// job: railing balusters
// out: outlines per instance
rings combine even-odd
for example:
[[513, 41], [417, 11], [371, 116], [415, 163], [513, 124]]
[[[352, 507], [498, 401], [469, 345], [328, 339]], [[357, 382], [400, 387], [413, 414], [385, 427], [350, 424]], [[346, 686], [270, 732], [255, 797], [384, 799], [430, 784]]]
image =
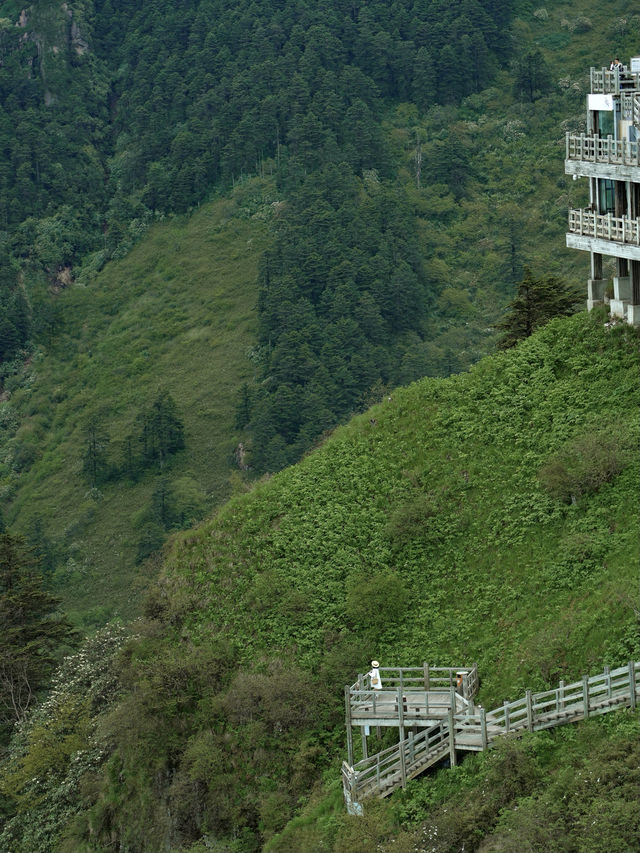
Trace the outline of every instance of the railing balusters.
[[534, 722], [533, 717], [532, 698], [532, 694], [531, 690], [526, 690], [526, 699], [527, 721], [527, 727], [530, 732], [533, 731]]

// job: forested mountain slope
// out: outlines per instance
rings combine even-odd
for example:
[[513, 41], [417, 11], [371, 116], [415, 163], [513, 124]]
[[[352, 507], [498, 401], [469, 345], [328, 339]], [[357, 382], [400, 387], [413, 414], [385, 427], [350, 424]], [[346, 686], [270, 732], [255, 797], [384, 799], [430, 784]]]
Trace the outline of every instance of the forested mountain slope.
[[[552, 323], [508, 353], [485, 359], [465, 375], [418, 381], [352, 421], [306, 459], [228, 503], [215, 518], [175, 541], [134, 642], [116, 665], [120, 687], [97, 695], [87, 675], [81, 696], [70, 689], [16, 743], [2, 791], [18, 811], [2, 839], [15, 850], [62, 849], [107, 850], [115, 841], [125, 851], [260, 850], [270, 838], [271, 850], [367, 849], [393, 835], [393, 811], [374, 809], [359, 830], [341, 815], [338, 774], [344, 747], [342, 689], [373, 655], [389, 665], [478, 661], [482, 680], [480, 702], [491, 705], [633, 657], [639, 653], [634, 614], [638, 564], [636, 514], [638, 486], [638, 337], [629, 327], [604, 327], [602, 317], [582, 315]], [[585, 763], [581, 735], [547, 734], [467, 766], [431, 791], [428, 778], [413, 784], [399, 811], [405, 830], [429, 816], [434, 804], [468, 795], [484, 808], [466, 827], [467, 849], [476, 849], [497, 824], [518, 833], [520, 808], [534, 791], [546, 809], [561, 783], [562, 761]], [[615, 740], [631, 745], [635, 729], [622, 718], [592, 722], [592, 769], [613, 774], [616, 764]], [[622, 807], [617, 789], [606, 787], [595, 804], [576, 788], [571, 802], [602, 827], [608, 810]], [[568, 819], [560, 830], [567, 850], [585, 850], [594, 830]], [[512, 779], [498, 800], [472, 793], [488, 773]], [[53, 755], [43, 732], [60, 724], [63, 707], [65, 731], [74, 733]], [[312, 809], [275, 836], [316, 785]], [[69, 841], [37, 847], [44, 822]], [[92, 648], [95, 671], [104, 672], [110, 657]], [[88, 736], [83, 760], [72, 757]]]
[[[27, 534], [49, 570], [57, 573], [69, 606], [80, 607], [77, 569], [101, 580], [100, 607], [121, 609], [133, 562], [194, 515], [184, 504], [205, 508], [227, 494], [236, 463], [230, 452], [242, 440], [250, 472], [272, 471], [300, 457], [325, 431], [401, 383], [461, 371], [495, 347], [495, 323], [529, 263], [538, 275], [586, 275], [581, 256], [562, 247], [566, 207], [580, 203], [583, 188], [562, 176], [562, 132], [582, 127], [588, 65], [600, 61], [612, 42], [631, 51], [638, 21], [604, 16], [599, 6], [586, 4], [577, 18], [560, 4], [537, 10], [518, 6], [513, 32], [495, 27], [496, 9], [473, 4], [441, 12], [432, 4], [407, 7], [254, 8], [241, 52], [234, 40], [247, 22], [241, 8], [150, 6], [143, 11], [118, 3], [63, 8], [48, 0], [21, 15], [17, 4], [4, 2], [2, 86], [7, 160], [3, 197], [11, 201], [0, 259], [2, 426], [0, 432], [1, 510], [10, 529]], [[130, 475], [112, 482], [136, 417], [167, 389], [186, 427], [185, 449], [164, 472], [170, 491], [183, 475], [177, 509], [156, 518], [166, 489], [147, 469], [142, 487]], [[258, 307], [250, 335], [228, 317], [228, 336], [238, 335], [233, 356], [224, 362], [237, 376], [225, 392], [211, 381], [218, 364], [184, 346], [178, 329], [210, 317], [208, 298], [209, 264], [218, 278], [228, 274], [247, 308]], [[240, 182], [224, 215], [239, 220], [212, 242], [168, 237], [167, 224], [143, 237], [153, 218], [179, 206], [168, 186], [192, 186], [191, 205], [213, 189], [205, 165], [221, 191], [243, 171], [267, 175]], [[167, 279], [167, 314], [141, 352], [141, 311], [127, 311], [122, 296], [154, 283], [148, 298], [161, 301]], [[209, 402], [195, 415], [194, 395], [178, 375], [187, 376], [221, 406], [218, 462], [203, 464]], [[148, 360], [131, 375], [143, 392], [117, 400], [110, 349]], [[490, 49], [473, 60], [462, 51], [445, 69], [440, 57], [470, 20]], [[97, 495], [83, 472], [89, 420], [94, 438], [110, 439]], [[272, 139], [259, 121], [264, 86], [274, 88], [279, 128]], [[48, 427], [53, 411], [70, 407], [62, 392], [82, 407], [77, 420], [61, 417], [55, 430]], [[141, 239], [144, 243], [131, 263], [102, 265]], [[219, 269], [215, 256], [228, 250], [240, 258], [236, 271]], [[98, 335], [100, 354], [85, 371], [88, 338]], [[267, 22], [281, 34], [276, 59], [264, 34]], [[524, 85], [532, 68], [545, 72], [532, 96]], [[153, 179], [169, 182], [155, 202], [146, 194]], [[259, 160], [244, 147], [265, 131]], [[168, 267], [149, 257], [162, 239]], [[155, 492], [154, 510], [133, 518], [129, 506], [150, 506]], [[92, 320], [102, 305], [118, 322]], [[199, 177], [191, 185], [179, 176], [194, 167]], [[435, 64], [433, 74], [424, 73], [425, 49]], [[196, 277], [181, 278], [178, 268], [193, 266]], [[484, 55], [486, 74], [469, 73]], [[75, 399], [75, 381], [91, 384]], [[212, 62], [222, 68], [218, 76], [206, 72]], [[52, 170], [64, 177], [59, 194]]]
[[[293, 468], [261, 482], [196, 531], [177, 535], [132, 643], [108, 626], [64, 663], [51, 694], [12, 740], [0, 779], [1, 843], [13, 851], [235, 851], [423, 849], [437, 844], [420, 823], [438, 827], [437, 849], [513, 850], [513, 838], [530, 837], [533, 849], [587, 853], [603, 837], [609, 850], [627, 853], [635, 825], [627, 794], [634, 782], [636, 721], [592, 721], [584, 734], [539, 737], [425, 782], [355, 824], [343, 815], [337, 773], [343, 753], [342, 688], [374, 654], [387, 663], [479, 661], [483, 702], [493, 703], [639, 655], [631, 589], [637, 574], [637, 335], [596, 315], [555, 323], [510, 353], [476, 362], [495, 348], [497, 321], [528, 264], [540, 275], [586, 275], [582, 258], [562, 248], [566, 209], [585, 192], [562, 176], [563, 132], [583, 129], [588, 67], [636, 51], [639, 20], [623, 2], [505, 6], [492, 3], [326, 4], [58, 2], [43, 0], [26, 8], [7, 0], [0, 4], [2, 124], [0, 294], [0, 462], [2, 513], [12, 532], [25, 532], [47, 575], [86, 628], [139, 611], [139, 592], [156, 568], [133, 569], [173, 530], [187, 526], [232, 489], [244, 493], [251, 473], [273, 472], [323, 441], [323, 432], [378, 401]], [[573, 783], [573, 768], [594, 785]]]
[[[142, 559], [158, 548], [171, 529], [188, 527], [229, 494], [234, 448], [234, 407], [238, 386], [254, 377], [252, 363], [245, 357], [255, 340], [258, 261], [267, 242], [266, 225], [273, 191], [264, 181], [248, 194], [240, 190], [230, 199], [208, 205], [184, 223], [159, 223], [125, 259], [112, 262], [102, 274], [97, 287], [73, 287], [58, 294], [56, 302], [62, 317], [45, 344], [37, 348], [19, 375], [6, 377], [0, 429], [0, 479], [6, 525], [25, 536], [41, 560], [47, 583], [65, 599], [66, 609], [87, 626], [102, 624], [114, 614], [129, 616], [139, 613], [141, 593], [151, 570], [137, 568]], [[145, 421], [162, 395], [175, 402], [175, 414], [183, 429], [183, 448], [155, 458], [144, 457]]]

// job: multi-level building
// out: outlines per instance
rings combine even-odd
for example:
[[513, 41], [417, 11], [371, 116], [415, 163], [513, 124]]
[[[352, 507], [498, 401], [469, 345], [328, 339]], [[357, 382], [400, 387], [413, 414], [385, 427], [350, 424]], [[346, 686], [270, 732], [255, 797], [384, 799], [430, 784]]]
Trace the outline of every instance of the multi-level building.
[[[611, 315], [625, 319], [629, 324], [640, 325], [640, 57], [631, 60], [630, 70], [591, 69], [591, 84], [587, 102], [587, 133], [579, 135], [567, 134], [565, 172], [576, 177], [586, 177], [589, 181], [589, 205], [587, 209], [570, 210], [566, 246], [590, 252], [591, 262], [590, 277], [588, 281], [588, 309], [608, 298]], [[612, 284], [603, 274], [603, 255], [615, 258], [616, 269]]]

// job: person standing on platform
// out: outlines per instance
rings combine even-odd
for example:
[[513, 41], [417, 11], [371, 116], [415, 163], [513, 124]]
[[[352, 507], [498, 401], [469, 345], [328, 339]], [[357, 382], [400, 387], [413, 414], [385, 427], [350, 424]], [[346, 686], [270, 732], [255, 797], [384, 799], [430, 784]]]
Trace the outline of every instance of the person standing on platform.
[[371, 670], [366, 674], [369, 676], [371, 688], [375, 690], [381, 690], [382, 686], [381, 679], [379, 671], [379, 662], [376, 660], [371, 660]]

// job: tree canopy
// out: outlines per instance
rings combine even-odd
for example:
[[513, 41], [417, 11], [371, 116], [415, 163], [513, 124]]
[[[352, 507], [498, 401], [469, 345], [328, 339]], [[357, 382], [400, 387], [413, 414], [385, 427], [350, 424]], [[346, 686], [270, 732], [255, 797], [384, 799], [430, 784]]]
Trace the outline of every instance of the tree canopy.
[[24, 719], [41, 689], [45, 686], [57, 662], [56, 651], [73, 641], [74, 633], [67, 619], [57, 612], [58, 600], [45, 590], [42, 577], [23, 541], [3, 532], [0, 537], [0, 731], [4, 736], [13, 723]]

